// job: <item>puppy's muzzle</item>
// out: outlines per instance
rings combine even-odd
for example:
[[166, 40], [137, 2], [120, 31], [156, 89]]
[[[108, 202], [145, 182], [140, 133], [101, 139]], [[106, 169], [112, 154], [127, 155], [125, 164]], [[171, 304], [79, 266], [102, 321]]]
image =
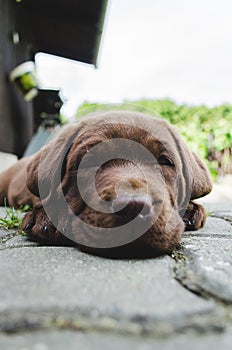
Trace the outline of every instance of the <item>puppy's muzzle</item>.
[[143, 220], [146, 220], [151, 218], [153, 213], [153, 209], [152, 202], [150, 196], [144, 195], [130, 195], [124, 194], [126, 195], [121, 195], [116, 197], [113, 201], [112, 206], [112, 211], [113, 213], [121, 218], [126, 218], [131, 220], [137, 217], [138, 217]]

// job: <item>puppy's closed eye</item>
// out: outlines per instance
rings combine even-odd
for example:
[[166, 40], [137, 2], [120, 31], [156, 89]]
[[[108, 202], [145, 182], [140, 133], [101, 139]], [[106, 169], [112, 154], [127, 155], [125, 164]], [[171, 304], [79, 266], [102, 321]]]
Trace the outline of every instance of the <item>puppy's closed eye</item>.
[[161, 155], [158, 159], [158, 161], [159, 165], [164, 166], [173, 167], [174, 169], [175, 165], [174, 162], [167, 156], [165, 155]]

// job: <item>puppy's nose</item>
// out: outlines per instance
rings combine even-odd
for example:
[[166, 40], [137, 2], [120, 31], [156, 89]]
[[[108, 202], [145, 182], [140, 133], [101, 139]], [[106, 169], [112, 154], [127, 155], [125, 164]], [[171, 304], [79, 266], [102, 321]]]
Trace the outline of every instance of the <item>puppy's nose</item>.
[[150, 216], [152, 211], [152, 202], [150, 197], [145, 195], [127, 195], [129, 196], [124, 195], [120, 195], [115, 199], [114, 200], [112, 204], [112, 211], [117, 215], [123, 218], [130, 218], [130, 219], [134, 218], [138, 216], [142, 219]]

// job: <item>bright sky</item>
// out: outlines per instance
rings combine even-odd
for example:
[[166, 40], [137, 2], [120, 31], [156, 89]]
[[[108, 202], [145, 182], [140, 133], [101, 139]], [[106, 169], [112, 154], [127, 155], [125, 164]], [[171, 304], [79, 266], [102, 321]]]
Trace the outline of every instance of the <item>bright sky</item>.
[[63, 109], [63, 113], [70, 117], [75, 112], [77, 107], [85, 100], [92, 102], [116, 103], [124, 99], [151, 98], [162, 98], [169, 97], [180, 103], [185, 102], [192, 104], [203, 103], [210, 106], [226, 102], [232, 103], [232, 0], [194, 0], [190, 1], [182, 0], [111, 0], [108, 12], [99, 58], [98, 68], [76, 62], [55, 57], [50, 55], [38, 54], [36, 60], [38, 75], [44, 87], [62, 87], [63, 94], [68, 100]]

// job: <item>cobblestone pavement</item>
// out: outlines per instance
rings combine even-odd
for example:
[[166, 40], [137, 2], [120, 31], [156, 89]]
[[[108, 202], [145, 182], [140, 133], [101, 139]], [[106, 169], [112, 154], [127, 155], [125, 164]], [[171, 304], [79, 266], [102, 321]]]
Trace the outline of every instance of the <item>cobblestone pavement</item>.
[[[0, 348], [6, 350], [101, 349], [165, 350], [170, 349], [217, 349], [230, 350], [232, 342], [232, 195], [230, 199], [229, 190], [224, 193], [217, 193], [210, 197], [201, 200], [205, 204], [210, 215], [204, 228], [198, 231], [185, 233], [182, 240], [181, 248], [171, 255], [155, 259], [110, 260], [86, 254], [75, 248], [41, 246], [29, 241], [15, 231], [0, 230]], [[0, 216], [4, 216], [5, 209], [0, 208]]]

